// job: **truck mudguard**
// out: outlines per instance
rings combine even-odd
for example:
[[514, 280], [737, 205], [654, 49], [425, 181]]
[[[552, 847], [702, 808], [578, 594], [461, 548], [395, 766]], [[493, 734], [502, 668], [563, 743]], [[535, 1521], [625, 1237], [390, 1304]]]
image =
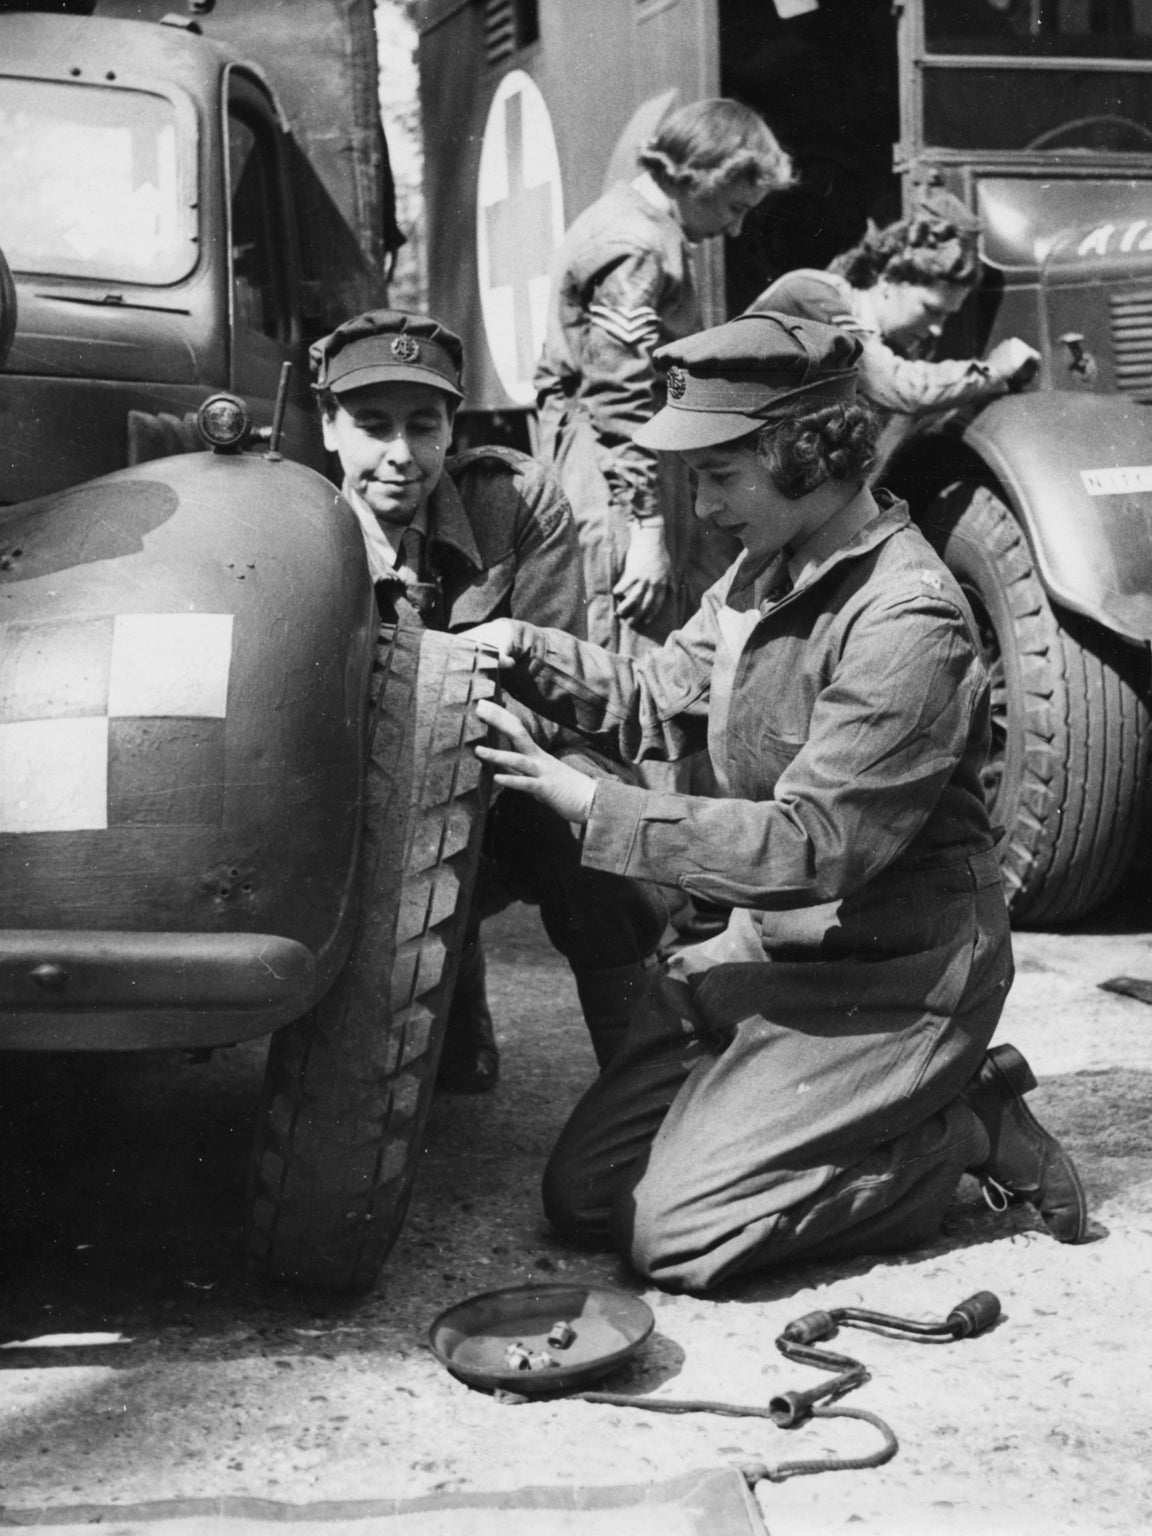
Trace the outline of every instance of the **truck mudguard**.
[[[75, 987], [39, 1000], [57, 1014], [52, 1043], [63, 1041], [69, 994], [78, 990], [79, 1035], [95, 1045], [97, 1015], [139, 1017], [139, 1046], [188, 1039], [190, 1007], [205, 1010], [204, 1044], [262, 1032], [302, 1013], [331, 982], [351, 943], [368, 683], [378, 621], [357, 526], [332, 485], [305, 467], [252, 454], [197, 453], [133, 468], [0, 514], [0, 1002], [21, 1004], [27, 975], [44, 964], [75, 976]], [[263, 1009], [253, 1006], [251, 970], [270, 979]], [[74, 953], [43, 947], [51, 932], [69, 934]], [[169, 991], [144, 979], [166, 968], [176, 979]], [[135, 967], [116, 960], [124, 949], [140, 957]]]
[[992, 402], [968, 425], [963, 442], [982, 458], [1004, 488], [1026, 532], [1044, 586], [1055, 603], [1082, 614], [1131, 641], [1147, 645], [1152, 639], [1152, 474], [1152, 412], [1129, 399], [1064, 392], [1013, 395]]

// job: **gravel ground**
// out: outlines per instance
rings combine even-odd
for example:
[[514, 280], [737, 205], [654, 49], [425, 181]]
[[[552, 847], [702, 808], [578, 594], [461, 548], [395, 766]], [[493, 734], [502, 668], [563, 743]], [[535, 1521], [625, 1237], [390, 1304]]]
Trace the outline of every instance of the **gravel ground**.
[[[604, 1387], [665, 1397], [716, 1397], [761, 1405], [776, 1391], [811, 1386], [817, 1374], [780, 1358], [772, 1343], [788, 1321], [814, 1308], [853, 1305], [937, 1320], [971, 1292], [991, 1288], [1002, 1300], [1004, 1320], [987, 1335], [941, 1347], [843, 1330], [831, 1346], [865, 1361], [874, 1378], [845, 1401], [886, 1418], [900, 1439], [900, 1454], [883, 1468], [759, 1484], [758, 1495], [771, 1536], [1040, 1533], [1144, 1532], [1152, 1528], [1149, 1274], [1152, 1269], [1152, 1153], [1149, 1135], [1152, 1007], [1099, 989], [1113, 975], [1152, 977], [1152, 899], [1131, 889], [1090, 932], [1018, 935], [1018, 976], [1000, 1034], [1025, 1050], [1042, 1082], [1032, 1106], [1075, 1152], [1094, 1205], [1094, 1241], [1074, 1249], [1053, 1243], [1026, 1207], [995, 1217], [966, 1183], [937, 1243], [899, 1258], [804, 1266], [700, 1300], [648, 1290], [610, 1257], [580, 1255], [555, 1241], [540, 1218], [536, 1183], [548, 1146], [592, 1066], [570, 980], [530, 913], [518, 908], [490, 925], [493, 999], [505, 1048], [504, 1075], [494, 1099], [438, 1099], [412, 1214], [378, 1293], [353, 1305], [256, 1290], [242, 1276], [236, 1229], [262, 1053], [255, 1045], [221, 1053], [201, 1068], [156, 1059], [12, 1063], [0, 1088], [0, 1141], [9, 1245], [0, 1362], [0, 1505], [21, 1509], [231, 1494], [302, 1502], [542, 1485], [644, 1483], [701, 1467], [868, 1454], [879, 1442], [872, 1426], [840, 1419], [782, 1432], [765, 1420], [656, 1415], [566, 1400], [510, 1406], [468, 1389], [444, 1373], [426, 1347], [428, 1324], [443, 1307], [479, 1290], [546, 1279], [605, 1282], [642, 1294], [656, 1313], [656, 1334]], [[29, 1349], [28, 1339], [100, 1330], [117, 1342]]]

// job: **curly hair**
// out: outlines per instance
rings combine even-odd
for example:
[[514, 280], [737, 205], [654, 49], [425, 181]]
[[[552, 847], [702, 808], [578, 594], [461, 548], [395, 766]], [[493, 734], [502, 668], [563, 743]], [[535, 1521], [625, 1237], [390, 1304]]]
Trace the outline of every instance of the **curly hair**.
[[792, 161], [759, 115], [741, 103], [728, 98], [710, 98], [684, 106], [667, 118], [638, 154], [639, 163], [660, 183], [691, 194], [711, 194], [740, 181], [748, 181], [764, 192], [783, 190], [793, 183]]
[[945, 189], [929, 185], [919, 188], [915, 212], [907, 218], [880, 228], [870, 222], [862, 241], [829, 264], [830, 270], [845, 278], [856, 289], [873, 287], [882, 276], [896, 282], [927, 284], [948, 283], [969, 288], [979, 280], [978, 240], [981, 229], [980, 221], [961, 200]]
[[850, 403], [840, 402], [815, 411], [788, 417], [778, 423], [768, 423], [750, 435], [750, 445], [767, 469], [775, 488], [787, 499], [796, 500], [814, 490], [826, 480], [862, 481], [874, 459], [879, 424], [870, 406], [859, 400]]

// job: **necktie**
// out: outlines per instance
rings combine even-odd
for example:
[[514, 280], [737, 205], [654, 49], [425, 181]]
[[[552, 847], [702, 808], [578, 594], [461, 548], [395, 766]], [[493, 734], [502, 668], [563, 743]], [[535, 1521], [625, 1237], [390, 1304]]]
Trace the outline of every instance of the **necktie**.
[[422, 531], [409, 526], [402, 535], [397, 554], [397, 574], [403, 583], [407, 599], [412, 606], [428, 623], [432, 621], [437, 609], [439, 593], [437, 583], [425, 579], [424, 559], [425, 537]]
[[423, 569], [423, 552], [424, 538], [421, 530], [408, 526], [401, 537], [397, 555], [397, 571], [407, 586], [421, 581]]

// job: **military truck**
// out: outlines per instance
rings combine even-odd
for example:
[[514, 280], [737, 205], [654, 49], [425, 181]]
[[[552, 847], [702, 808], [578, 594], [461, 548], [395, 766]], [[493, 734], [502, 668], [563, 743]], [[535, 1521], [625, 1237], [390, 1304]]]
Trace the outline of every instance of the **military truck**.
[[982, 217], [982, 288], [944, 332], [940, 355], [975, 356], [1015, 333], [1042, 352], [1040, 375], [1030, 392], [928, 419], [884, 472], [961, 580], [979, 623], [995, 701], [994, 745], [985, 774], [1015, 923], [1047, 927], [1084, 917], [1112, 893], [1147, 839], [1152, 578], [1152, 0], [1136, 0], [763, 0], [421, 0], [420, 13], [431, 306], [464, 333], [472, 366], [473, 435], [529, 430], [533, 365], [542, 341], [550, 257], [565, 226], [615, 178], [633, 173], [636, 147], [676, 103], [723, 92], [757, 107], [796, 159], [797, 189], [764, 205], [739, 238], [700, 248], [697, 274], [708, 324], [741, 310], [781, 271], [824, 264], [861, 236], [869, 217], [882, 224], [914, 205], [918, 183], [938, 180]]
[[87, 15], [0, 14], [0, 450], [0, 741], [0, 1052], [204, 1051], [264, 1035], [271, 1038], [249, 1182], [249, 1254], [259, 1275], [349, 1291], [372, 1285], [405, 1215], [482, 832], [487, 782], [470, 747], [481, 734], [471, 702], [492, 695], [494, 673], [470, 643], [403, 627], [380, 629], [358, 526], [324, 469], [305, 368], [307, 340], [382, 294], [390, 231], [370, 2], [193, 4], [194, 15], [147, 21], [135, 0]]

